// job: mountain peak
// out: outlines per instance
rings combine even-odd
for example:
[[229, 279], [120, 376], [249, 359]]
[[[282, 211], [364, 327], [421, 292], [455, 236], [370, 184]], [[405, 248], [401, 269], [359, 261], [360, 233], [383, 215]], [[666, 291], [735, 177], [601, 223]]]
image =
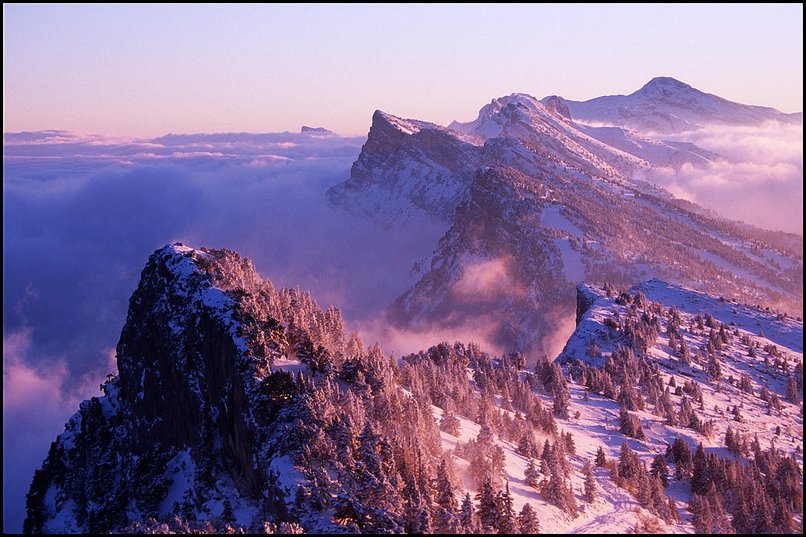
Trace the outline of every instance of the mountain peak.
[[413, 120], [409, 120], [378, 110], [377, 110], [373, 113], [371, 129], [378, 129], [385, 130], [391, 128], [404, 134], [410, 135], [419, 132], [425, 126], [424, 122]]
[[657, 96], [666, 96], [694, 91], [699, 93], [695, 88], [676, 79], [671, 77], [655, 77], [648, 82], [634, 94]]
[[643, 88], [652, 87], [669, 87], [673, 88], [682, 89], [691, 88], [691, 86], [672, 77], [661, 76], [659, 77], [655, 77], [645, 84]]

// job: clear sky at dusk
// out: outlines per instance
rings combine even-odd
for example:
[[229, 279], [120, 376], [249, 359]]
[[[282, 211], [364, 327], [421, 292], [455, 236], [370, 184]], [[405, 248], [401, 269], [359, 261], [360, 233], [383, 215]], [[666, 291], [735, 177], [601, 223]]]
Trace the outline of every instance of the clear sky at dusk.
[[772, 106], [787, 112], [803, 110], [803, 4], [774, 5], [462, 6], [349, 5], [263, 6], [251, 5], [93, 6], [95, 5], [4, 5], [4, 132], [53, 128], [110, 135], [153, 136], [169, 132], [266, 131], [298, 130], [301, 124], [322, 125], [342, 134], [365, 134], [374, 108], [444, 124], [454, 119], [468, 121], [492, 98], [518, 91], [541, 97], [552, 93], [580, 101], [604, 94], [631, 93], [655, 76], [672, 76], [704, 91], [744, 103]]

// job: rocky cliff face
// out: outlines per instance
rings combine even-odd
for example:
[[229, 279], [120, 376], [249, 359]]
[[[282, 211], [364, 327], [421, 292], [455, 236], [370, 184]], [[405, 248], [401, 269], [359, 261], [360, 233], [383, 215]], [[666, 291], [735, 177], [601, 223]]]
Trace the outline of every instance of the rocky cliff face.
[[[246, 343], [243, 321], [238, 312], [241, 307], [234, 290], [256, 292], [263, 283], [250, 262], [229, 251], [196, 250], [176, 245], [158, 252], [150, 258], [137, 289], [131, 298], [128, 317], [117, 348], [120, 390], [123, 403], [136, 418], [131, 429], [137, 453], [156, 443], [178, 450], [189, 446], [194, 452], [201, 449], [198, 431], [210, 426], [221, 434], [223, 457], [229, 464], [229, 470], [239, 487], [254, 494], [262, 487], [262, 479], [254, 469], [252, 459], [255, 417], [246, 402], [258, 381], [269, 372], [271, 355], [256, 355]], [[279, 336], [273, 347], [279, 348]]]
[[353, 165], [350, 179], [330, 189], [326, 194], [331, 202], [353, 213], [371, 217], [383, 224], [404, 224], [414, 218], [430, 218], [448, 222], [458, 202], [463, 198], [479, 164], [479, 148], [475, 141], [460, 137], [444, 128], [424, 122], [407, 120], [376, 111], [373, 116], [368, 138], [357, 161]]
[[[333, 309], [324, 312], [312, 305], [310, 297], [296, 291], [278, 291], [258, 276], [251, 262], [228, 250], [194, 249], [176, 243], [154, 252], [143, 271], [139, 286], [130, 299], [128, 315], [117, 348], [119, 376], [109, 378], [103, 386], [104, 396], [86, 400], [55, 442], [41, 470], [37, 472], [28, 499], [27, 532], [103, 532], [123, 529], [128, 523], [173, 511], [206, 509], [219, 479], [254, 511], [270, 509], [272, 517], [284, 518], [284, 504], [266, 505], [266, 493], [271, 489], [266, 438], [275, 423], [266, 385], [273, 382], [272, 362], [295, 346], [315, 341], [335, 349], [338, 343], [308, 329], [311, 324], [331, 325], [337, 333], [342, 321]], [[186, 487], [168, 495], [172, 486], [184, 479]], [[315, 320], [301, 319], [303, 311]]]

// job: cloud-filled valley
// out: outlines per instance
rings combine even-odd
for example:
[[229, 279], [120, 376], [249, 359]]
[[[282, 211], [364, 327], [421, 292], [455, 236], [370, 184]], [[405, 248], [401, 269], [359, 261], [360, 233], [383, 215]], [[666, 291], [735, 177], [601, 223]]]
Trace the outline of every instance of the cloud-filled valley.
[[675, 195], [714, 210], [723, 216], [760, 227], [802, 234], [803, 224], [803, 125], [770, 122], [757, 126], [714, 126], [675, 135], [675, 140], [691, 142], [725, 157], [700, 168], [685, 163], [679, 170], [660, 169], [647, 178], [666, 188]]

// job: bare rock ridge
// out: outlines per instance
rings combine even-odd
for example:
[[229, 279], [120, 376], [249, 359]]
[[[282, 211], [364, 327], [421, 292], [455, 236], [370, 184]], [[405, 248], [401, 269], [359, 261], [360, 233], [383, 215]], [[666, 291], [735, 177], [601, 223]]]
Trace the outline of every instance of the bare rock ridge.
[[433, 218], [447, 221], [472, 180], [480, 161], [478, 156], [479, 148], [468, 140], [458, 137], [447, 129], [429, 123], [399, 118], [378, 110], [373, 115], [369, 135], [359, 157], [353, 165], [350, 179], [330, 189], [326, 194], [331, 202], [353, 213], [377, 218], [383, 223], [406, 221], [412, 218]]

